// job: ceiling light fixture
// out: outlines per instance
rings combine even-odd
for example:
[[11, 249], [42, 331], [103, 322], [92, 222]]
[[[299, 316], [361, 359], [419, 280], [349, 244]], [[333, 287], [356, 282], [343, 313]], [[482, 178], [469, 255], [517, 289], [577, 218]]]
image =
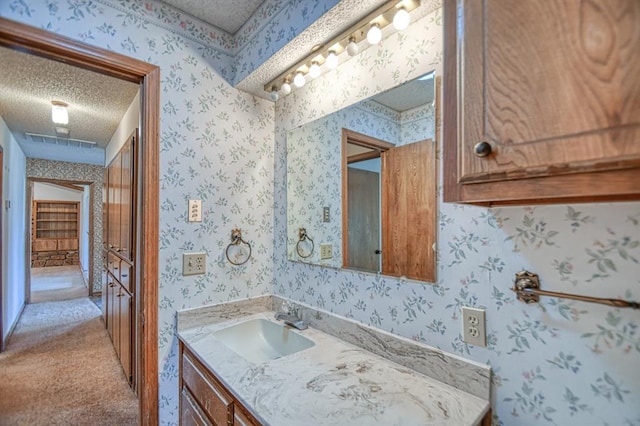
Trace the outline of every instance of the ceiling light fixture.
[[377, 45], [382, 39], [382, 32], [379, 25], [377, 23], [373, 23], [375, 24], [372, 24], [367, 33], [367, 41], [372, 45]]
[[336, 51], [330, 50], [332, 51], [329, 51], [325, 61], [326, 66], [330, 69], [334, 69], [337, 67], [338, 63], [338, 58], [335, 52]]
[[52, 105], [51, 116], [53, 123], [67, 125], [69, 121], [67, 106], [68, 107], [66, 103], [58, 101], [52, 101], [51, 103]]
[[293, 81], [294, 85], [298, 88], [300, 88], [304, 86], [306, 81], [304, 76], [302, 72], [297, 72], [294, 77]]
[[316, 78], [322, 74], [323, 66], [328, 70], [336, 68], [340, 62], [339, 57], [344, 52], [353, 57], [359, 53], [361, 43], [366, 38], [371, 45], [378, 44], [382, 38], [382, 30], [390, 26], [391, 31], [406, 29], [410, 22], [410, 13], [420, 6], [420, 0], [389, 0], [331, 39], [323, 43], [316, 44], [307, 55], [264, 86], [264, 90], [270, 97], [274, 89], [279, 87], [281, 95], [286, 96], [292, 92], [291, 82], [300, 89], [306, 82], [305, 76], [309, 73], [309, 79]]
[[279, 99], [279, 97], [276, 85], [272, 86], [272, 89], [269, 95], [270, 101], [271, 99], [274, 103], [275, 102]]
[[320, 76], [322, 71], [318, 63], [319, 62], [313, 61], [309, 69], [309, 73], [310, 77], [314, 79]]
[[349, 42], [346, 47], [346, 50], [349, 56], [356, 56], [359, 52], [359, 47], [356, 41], [356, 37], [352, 36], [350, 37], [349, 38]]
[[401, 31], [405, 29], [409, 26], [411, 18], [409, 13], [404, 7], [400, 7], [394, 16], [393, 21], [393, 25], [395, 29]]
[[287, 95], [291, 93], [292, 89], [290, 84], [290, 80], [288, 78], [286, 79], [285, 79], [281, 87], [280, 87], [282, 94], [286, 96]]

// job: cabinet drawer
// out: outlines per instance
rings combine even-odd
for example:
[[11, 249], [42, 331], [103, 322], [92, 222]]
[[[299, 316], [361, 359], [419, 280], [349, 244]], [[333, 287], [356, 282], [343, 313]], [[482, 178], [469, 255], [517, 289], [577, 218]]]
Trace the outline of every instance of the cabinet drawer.
[[196, 400], [215, 425], [224, 426], [232, 422], [233, 414], [233, 401], [230, 395], [216, 383], [214, 379], [205, 371], [203, 366], [196, 360], [192, 358], [188, 353], [184, 353], [182, 359], [182, 380]]
[[206, 416], [195, 401], [193, 397], [186, 388], [182, 388], [181, 395], [180, 422], [181, 426], [209, 426], [213, 424], [208, 420]]
[[124, 261], [121, 261], [120, 266], [120, 282], [125, 289], [130, 293], [133, 294], [133, 286], [134, 280], [132, 279], [133, 267]]

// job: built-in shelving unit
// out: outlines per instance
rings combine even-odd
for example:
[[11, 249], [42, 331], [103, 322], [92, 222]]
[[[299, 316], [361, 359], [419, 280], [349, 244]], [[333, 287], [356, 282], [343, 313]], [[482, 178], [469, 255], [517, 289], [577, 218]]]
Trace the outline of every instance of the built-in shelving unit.
[[79, 202], [67, 201], [37, 200], [33, 201], [32, 230], [32, 249], [33, 253], [47, 251], [58, 251], [69, 250], [74, 251], [78, 250], [79, 244], [79, 219], [80, 207]]

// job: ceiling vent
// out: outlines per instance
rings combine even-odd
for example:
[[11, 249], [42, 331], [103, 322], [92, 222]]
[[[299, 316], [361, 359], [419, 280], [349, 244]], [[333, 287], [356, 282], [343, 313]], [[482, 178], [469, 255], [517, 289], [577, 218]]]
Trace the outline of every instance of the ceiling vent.
[[94, 148], [98, 146], [96, 142], [77, 139], [32, 133], [27, 133], [24, 134], [28, 140], [32, 142], [43, 143], [54, 145], [74, 147], [81, 148]]

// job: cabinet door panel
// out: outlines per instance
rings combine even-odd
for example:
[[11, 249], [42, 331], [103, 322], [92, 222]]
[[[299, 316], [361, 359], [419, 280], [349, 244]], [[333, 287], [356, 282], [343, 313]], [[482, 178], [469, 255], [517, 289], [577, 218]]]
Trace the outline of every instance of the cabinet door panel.
[[132, 228], [132, 215], [133, 211], [132, 206], [133, 194], [132, 190], [133, 186], [134, 146], [135, 137], [131, 136], [121, 150], [121, 166], [120, 205], [120, 254], [125, 258], [131, 260]]
[[127, 379], [131, 384], [132, 376], [132, 298], [130, 294], [119, 284], [119, 295], [118, 293], [120, 313], [119, 314], [119, 331], [120, 349], [119, 354], [121, 363]]
[[[567, 174], [585, 171], [622, 169], [640, 166], [640, 60], [640, 2], [633, 0], [604, 0], [559, 2], [548, 0], [518, 1], [516, 8], [511, 0], [460, 0], [459, 6], [464, 25], [459, 64], [464, 100], [460, 101], [462, 134], [459, 140], [460, 162], [459, 182], [473, 183]], [[490, 142], [493, 151], [486, 157], [477, 157], [474, 152], [475, 144], [482, 141]]]

